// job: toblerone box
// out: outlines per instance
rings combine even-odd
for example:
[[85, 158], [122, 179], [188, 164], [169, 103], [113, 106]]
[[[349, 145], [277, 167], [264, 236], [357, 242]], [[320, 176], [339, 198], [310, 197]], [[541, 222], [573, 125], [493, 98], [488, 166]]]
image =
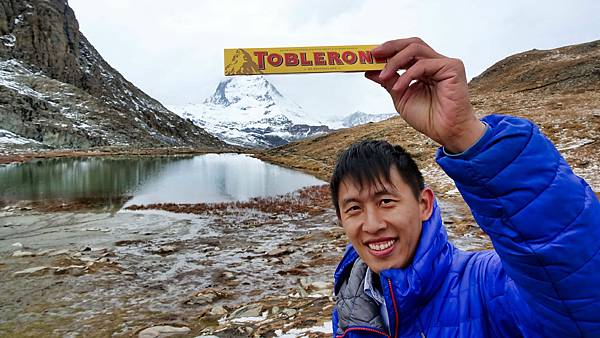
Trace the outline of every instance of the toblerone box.
[[280, 74], [305, 73], [344, 72], [361, 72], [371, 70], [382, 70], [387, 60], [377, 59], [371, 55], [371, 50], [378, 45], [352, 45], [348, 46], [324, 46], [302, 47], [262, 48], [248, 48], [224, 49], [224, 72], [226, 76], [239, 75]]

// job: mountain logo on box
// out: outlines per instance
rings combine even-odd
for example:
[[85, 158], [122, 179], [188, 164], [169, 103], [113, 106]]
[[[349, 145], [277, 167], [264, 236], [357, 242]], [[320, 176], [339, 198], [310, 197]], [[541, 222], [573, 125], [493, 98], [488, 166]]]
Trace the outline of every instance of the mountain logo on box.
[[250, 54], [246, 50], [242, 49], [237, 49], [231, 60], [231, 63], [227, 64], [226, 63], [225, 72], [228, 75], [257, 74], [262, 74], [262, 72]]

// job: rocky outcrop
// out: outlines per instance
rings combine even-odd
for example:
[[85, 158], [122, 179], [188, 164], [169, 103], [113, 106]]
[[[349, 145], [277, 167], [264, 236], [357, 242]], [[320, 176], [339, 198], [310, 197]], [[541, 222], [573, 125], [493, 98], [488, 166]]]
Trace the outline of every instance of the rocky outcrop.
[[74, 13], [65, 0], [0, 0], [0, 127], [51, 146], [81, 148], [108, 145], [144, 147], [163, 146], [189, 146], [221, 148], [224, 144], [190, 122], [177, 116], [137, 88], [108, 64], [81, 33]]
[[519, 93], [526, 92], [547, 93], [551, 92], [564, 94], [585, 91], [592, 91], [597, 90], [600, 83], [600, 40], [576, 45], [547, 50], [532, 50], [510, 56], [496, 63], [470, 82], [471, 89], [478, 94], [501, 92]]
[[[576, 174], [584, 178], [595, 191], [600, 191], [600, 92], [600, 40], [586, 43], [549, 50], [533, 50], [507, 57], [492, 66], [469, 83], [470, 99], [477, 113], [481, 116], [489, 114], [508, 114], [527, 118], [535, 122], [554, 143], [573, 168]], [[398, 116], [387, 120], [337, 131], [311, 140], [293, 142], [284, 146], [272, 149], [259, 156], [263, 159], [307, 172], [328, 181], [339, 152], [354, 142], [365, 139], [385, 139], [393, 143], [401, 145], [410, 152], [427, 175], [437, 179], [432, 185], [437, 194], [458, 195], [451, 181], [436, 178], [447, 178], [434, 161], [436, 144], [411, 128]]]

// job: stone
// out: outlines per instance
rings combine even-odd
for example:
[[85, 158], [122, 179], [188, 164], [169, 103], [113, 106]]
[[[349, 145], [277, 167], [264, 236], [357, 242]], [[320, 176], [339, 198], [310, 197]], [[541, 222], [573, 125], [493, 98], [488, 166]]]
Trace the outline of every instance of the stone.
[[298, 293], [298, 296], [302, 298], [306, 297], [310, 296], [309, 295], [306, 290], [299, 285], [298, 284], [295, 288], [295, 289]]
[[55, 256], [67, 254], [69, 253], [69, 250], [67, 249], [60, 249], [62, 250], [57, 250], [52, 252], [47, 255], [51, 257]]
[[185, 334], [191, 331], [189, 327], [177, 327], [165, 325], [166, 326], [156, 326], [144, 329], [138, 333], [138, 338], [158, 338], [169, 337], [169, 336]]
[[11, 255], [14, 257], [31, 257], [35, 256], [35, 253], [28, 251], [22, 251], [18, 250], [20, 251], [16, 251]]
[[212, 315], [216, 315], [220, 316], [225, 315], [229, 312], [221, 305], [216, 305], [218, 306], [214, 306], [210, 311], [210, 314]]
[[34, 267], [15, 272], [13, 274], [14, 276], [31, 275], [40, 275], [46, 272], [49, 268], [50, 267], [42, 266], [37, 266], [39, 267]]
[[229, 271], [225, 271], [222, 273], [222, 277], [227, 280], [230, 280], [235, 278], [235, 274]]
[[212, 303], [217, 297], [218, 296], [213, 293], [208, 292], [210, 293], [199, 294], [192, 298], [185, 303], [189, 304], [194, 304], [199, 305]]
[[292, 248], [284, 246], [285, 247], [281, 247], [268, 251], [266, 254], [267, 256], [276, 257], [291, 253], [294, 251]]
[[297, 314], [297, 310], [290, 308], [285, 308], [287, 309], [283, 309], [281, 312], [289, 317], [293, 316]]
[[71, 266], [63, 267], [52, 267], [55, 269], [54, 272], [56, 274], [69, 274], [75, 276], [80, 276], [84, 274], [85, 274], [84, 268], [85, 270], [86, 266], [80, 265], [69, 265]]
[[244, 306], [235, 310], [229, 317], [230, 318], [254, 317], [258, 317], [261, 316], [262, 308], [263, 310], [263, 305], [261, 304], [250, 304], [245, 306]]
[[332, 284], [327, 282], [322, 282], [316, 281], [318, 282], [313, 282], [308, 285], [308, 289], [317, 290], [321, 290], [328, 289], [332, 287]]
[[149, 250], [151, 253], [161, 255], [167, 255], [177, 251], [177, 249], [175, 246], [169, 245], [164, 245], [150, 250]]

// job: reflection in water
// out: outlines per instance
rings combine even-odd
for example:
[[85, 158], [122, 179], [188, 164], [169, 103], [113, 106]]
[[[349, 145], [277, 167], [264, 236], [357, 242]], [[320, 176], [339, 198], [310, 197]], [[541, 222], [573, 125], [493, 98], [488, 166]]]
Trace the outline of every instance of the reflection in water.
[[83, 158], [56, 158], [0, 167], [0, 191], [3, 198], [9, 200], [42, 200], [63, 199], [70, 200], [88, 198], [98, 198], [130, 195], [136, 187], [155, 176], [166, 166], [170, 163], [184, 160], [183, 157], [117, 157], [101, 158], [97, 157]]
[[144, 185], [134, 194], [134, 198], [126, 205], [137, 204], [164, 203], [189, 203], [246, 200], [252, 197], [263, 196], [273, 196], [286, 193], [310, 185], [322, 184], [325, 183], [309, 175], [269, 164], [248, 156], [232, 154], [210, 154], [194, 157], [191, 161], [179, 162], [166, 167], [159, 177]]
[[197, 156], [125, 157], [103, 158], [96, 157], [76, 159], [72, 158], [43, 160], [0, 167], [0, 201], [37, 200], [59, 200], [104, 199], [108, 202], [126, 196], [134, 196], [127, 204], [215, 202], [241, 200], [259, 196], [271, 196], [286, 193], [305, 186], [324, 183], [311, 176], [272, 165], [244, 155], [230, 154], [209, 154]]

